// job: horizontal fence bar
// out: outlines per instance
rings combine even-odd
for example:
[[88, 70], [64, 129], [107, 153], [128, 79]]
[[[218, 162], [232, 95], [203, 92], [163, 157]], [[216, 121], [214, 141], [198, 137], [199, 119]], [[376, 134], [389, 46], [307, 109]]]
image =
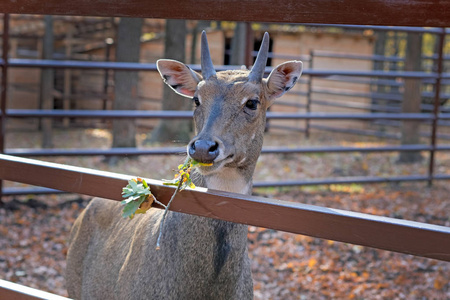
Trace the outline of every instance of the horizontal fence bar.
[[[125, 147], [121, 148], [95, 149], [74, 148], [68, 149], [29, 149], [23, 148], [9, 149], [5, 150], [5, 154], [23, 157], [52, 156], [94, 156], [101, 155], [105, 156], [126, 155], [186, 155], [186, 147], [172, 147], [150, 148], [142, 148]], [[303, 154], [326, 153], [368, 152], [390, 152], [413, 151], [450, 151], [450, 145], [438, 145], [434, 147], [430, 145], [424, 145], [419, 144], [415, 145], [393, 145], [374, 147], [322, 147], [263, 147], [261, 153], [264, 154]]]
[[[203, 0], [199, 6], [198, 1], [190, 0], [181, 1], [175, 0], [166, 0], [163, 4], [156, 0], [148, 0], [144, 2], [136, 0], [118, 1], [110, 5], [106, 5], [104, 0], [81, 0], [77, 1], [59, 0], [47, 0], [43, 6], [40, 1], [17, 0], [0, 2], [0, 11], [4, 13], [19, 14], [70, 15], [116, 17], [164, 18], [171, 19], [214, 20], [253, 22], [272, 22], [313, 24], [318, 27], [321, 23], [344, 24], [411, 26], [444, 27], [450, 26], [450, 18], [447, 1], [424, 1], [416, 0], [412, 1], [396, 0], [385, 1], [333, 0], [311, 1], [286, 0], [282, 1], [272, 0], [247, 1], [221, 0], [219, 5], [215, 0]], [[406, 27], [398, 30], [412, 30]]]
[[[342, 96], [348, 97], [369, 98], [374, 98], [382, 100], [388, 100], [394, 102], [399, 102], [403, 101], [403, 93], [387, 93], [365, 92], [357, 92], [346, 90], [342, 90], [318, 88], [312, 88], [310, 93], [316, 94], [320, 94]], [[434, 93], [430, 92], [422, 92], [421, 95], [422, 98], [428, 97], [430, 98], [434, 97]], [[450, 94], [446, 93], [440, 93], [440, 99], [450, 99]], [[426, 107], [430, 110], [432, 110], [433, 105], [429, 105], [424, 107]], [[442, 109], [446, 109], [443, 106]], [[293, 92], [297, 95], [298, 93]]]
[[[80, 118], [147, 118], [170, 119], [187, 119], [193, 117], [193, 111], [147, 111], [125, 110], [47, 110], [25, 109], [9, 109], [5, 111], [7, 117], [22, 118], [26, 117], [47, 118], [63, 118], [67, 117]], [[434, 120], [434, 115], [430, 113], [350, 113], [323, 113], [319, 112], [305, 113], [289, 113], [267, 112], [267, 119], [273, 119], [280, 120], [284, 119], [321, 120], [347, 120], [351, 119], [360, 120], [392, 119], [397, 120]], [[450, 119], [450, 113], [442, 113], [438, 115], [438, 119]]]
[[410, 151], [429, 151], [433, 150], [437, 151], [450, 151], [450, 145], [438, 145], [433, 149], [433, 147], [429, 145], [388, 145], [390, 146], [370, 147], [313, 147], [291, 148], [265, 147], [261, 150], [263, 154], [277, 154], [284, 153], [282, 154], [293, 153], [309, 154], [320, 153], [336, 153], [359, 152], [387, 152]]
[[445, 31], [445, 33], [450, 33], [450, 29], [434, 28], [417, 27], [411, 26], [392, 26], [380, 25], [382, 26], [376, 25], [357, 25], [351, 24], [349, 25], [343, 24], [309, 23], [299, 23], [304, 26], [323, 27], [334, 27], [346, 29], [365, 30], [389, 31], [415, 32], [420, 33], [428, 33], [439, 34]]
[[[130, 62], [100, 61], [65, 60], [43, 59], [10, 58], [7, 62], [8, 67], [27, 68], [53, 68], [60, 69], [58, 68], [67, 69], [102, 69], [124, 71], [157, 71], [156, 63]], [[220, 66], [215, 66], [216, 71], [223, 71], [233, 69], [240, 69], [242, 66], [234, 65]], [[194, 70], [201, 71], [201, 65], [193, 64], [189, 66]], [[0, 65], [5, 65], [4, 61], [0, 58]]]
[[291, 180], [273, 181], [259, 182], [255, 182], [253, 186], [256, 188], [277, 187], [302, 186], [322, 185], [343, 184], [364, 184], [387, 183], [407, 182], [420, 181], [428, 181], [436, 179], [443, 180], [450, 179], [450, 175], [446, 176], [445, 175], [432, 177], [425, 175], [412, 175], [408, 176], [386, 177], [343, 177], [323, 178], [313, 179]]
[[[171, 206], [171, 210], [202, 216], [300, 234], [387, 250], [442, 260], [450, 261], [450, 228], [441, 226], [390, 218], [278, 200], [223, 192], [196, 187], [195, 191], [189, 189], [179, 193]], [[121, 200], [121, 190], [132, 176], [88, 169], [4, 155], [0, 155], [0, 178], [7, 180], [62, 190], [69, 192], [101, 197], [118, 201]], [[148, 179], [154, 197], [166, 204], [173, 193], [174, 187], [163, 186], [162, 182]]]
[[193, 115], [193, 111], [150, 111], [128, 110], [51, 110], [20, 109], [19, 109], [7, 109], [6, 114], [7, 117], [22, 118], [28, 118], [32, 117], [43, 118], [43, 117], [50, 118], [63, 118], [67, 117], [78, 118], [145, 118], [168, 119], [192, 119]]
[[[439, 76], [435, 73], [411, 71], [366, 71], [344, 70], [324, 70], [308, 69], [303, 72], [303, 74], [313, 76], [319, 77], [324, 76], [346, 76], [369, 77], [375, 77], [398, 78], [408, 78], [427, 79], [436, 78]], [[442, 74], [442, 78], [449, 78], [450, 74], [446, 73]]]
[[[397, 139], [395, 140], [401, 139], [401, 133], [390, 133], [373, 130], [356, 129], [350, 128], [342, 128], [322, 125], [312, 124], [311, 123], [310, 127], [318, 130], [333, 132], [337, 132], [351, 134], [370, 136], [373, 136], [381, 138], [392, 139]], [[437, 137], [440, 139], [446, 139], [446, 140], [450, 139], [450, 135], [446, 134], [439, 134], [438, 132]], [[419, 135], [423, 137], [429, 137], [432, 135], [428, 132], [419, 132]], [[275, 125], [270, 127], [277, 128], [281, 126], [279, 126]], [[280, 127], [283, 129], [290, 129], [285, 127]]]
[[0, 279], [0, 299], [11, 300], [40, 300], [38, 299], [45, 300], [68, 300], [69, 298], [64, 297], [32, 288], [7, 281]]
[[[397, 183], [402, 182], [428, 181], [431, 180], [450, 180], [450, 175], [442, 174], [438, 174], [431, 177], [423, 175], [417, 175], [393, 177], [356, 177], [334, 178], [325, 178], [306, 180], [297, 180], [269, 182], [256, 182], [252, 185], [255, 188], [282, 187], [299, 187], [303, 186], [334, 185], [363, 184]], [[7, 196], [30, 195], [58, 194], [71, 193], [69, 192], [55, 189], [39, 187], [9, 187], [3, 189], [3, 195]]]
[[39, 195], [58, 194], [64, 194], [69, 193], [64, 191], [49, 188], [39, 187], [4, 187], [2, 191], [2, 195], [6, 196], [10, 196], [31, 195]]
[[[393, 113], [400, 113], [401, 109], [400, 105], [392, 106], [380, 105], [368, 104], [370, 105], [362, 104], [357, 102], [339, 101], [336, 100], [332, 101], [326, 100], [322, 100], [314, 98], [315, 99], [311, 99], [311, 105], [316, 105], [336, 107], [346, 108], [359, 110], [370, 111], [386, 112]], [[423, 111], [433, 111], [433, 106], [426, 104], [421, 104], [419, 108]], [[440, 107], [440, 111], [444, 113], [450, 113], [450, 108]], [[284, 103], [284, 105], [288, 105], [288, 103]], [[374, 97], [378, 100], [380, 98]], [[280, 104], [279, 102], [275, 104]]]
[[[61, 60], [35, 59], [12, 58], [7, 61], [8, 67], [43, 68], [54, 68], [77, 69], [106, 69], [113, 70], [136, 71], [156, 71], [157, 69], [155, 63], [142, 63], [120, 62], [94, 61]], [[0, 60], [0, 66], [5, 64], [3, 60]]]
[[[403, 82], [396, 81], [395, 79], [377, 79], [375, 82], [373, 79], [369, 78], [360, 78], [341, 76], [331, 76], [326, 78], [326, 80], [337, 81], [353, 83], [364, 84], [382, 85], [394, 87], [398, 87], [405, 86]], [[434, 84], [435, 80], [436, 79], [422, 79], [422, 82], [425, 83], [430, 84]], [[450, 84], [450, 80], [446, 79], [448, 80], [441, 80], [441, 85], [448, 85]]]
[[41, 156], [91, 156], [102, 155], [106, 156], [125, 155], [186, 155], [186, 147], [175, 147], [153, 148], [144, 148], [124, 147], [122, 148], [94, 149], [73, 148], [69, 149], [23, 149], [25, 148], [17, 149], [9, 149], [5, 150], [5, 154], [24, 157]]
[[[370, 55], [352, 54], [342, 53], [323, 50], [313, 50], [312, 55], [313, 57], [330, 58], [341, 58], [345, 59], [366, 60], [375, 61], [396, 62], [401, 62], [405, 61], [405, 57], [397, 56]], [[438, 59], [438, 55], [422, 55], [421, 58], [422, 60], [431, 59], [435, 60]], [[445, 60], [450, 60], [450, 55], [444, 55], [442, 58]], [[440, 31], [440, 29], [435, 29], [436, 31]]]
[[[11, 58], [7, 63], [9, 67], [53, 68], [88, 69], [105, 69], [129, 71], [157, 71], [156, 64], [152, 63], [113, 62], [99, 61], [86, 61], [64, 60], [27, 59], [15, 58]], [[434, 79], [438, 78], [438, 74], [431, 72], [405, 71], [379, 71], [375, 70], [371, 71], [341, 70], [327, 70], [305, 69], [301, 74], [319, 77], [324, 76], [346, 76], [369, 77], [403, 78]], [[221, 71], [233, 69], [240, 69], [242, 66], [230, 66], [216, 66], [216, 71]], [[201, 71], [201, 65], [189, 65], [194, 70]], [[266, 67], [265, 72], [267, 75], [272, 71], [273, 67]], [[450, 73], [443, 73], [441, 78], [450, 78]], [[0, 59], [0, 65], [5, 65], [4, 61]]]

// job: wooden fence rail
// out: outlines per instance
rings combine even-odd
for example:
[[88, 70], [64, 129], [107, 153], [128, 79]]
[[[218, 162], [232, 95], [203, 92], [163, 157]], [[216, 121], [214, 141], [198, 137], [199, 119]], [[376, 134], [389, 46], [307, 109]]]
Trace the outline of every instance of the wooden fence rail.
[[[300, 23], [310, 23], [444, 27], [450, 25], [450, 12], [447, 1], [431, 0], [344, 0], [340, 1], [330, 0], [315, 1], [283, 0], [238, 1], [234, 0], [188, 0], [184, 1], [170, 0], [163, 1], [151, 0], [144, 1], [134, 0], [115, 1], [93, 0], [50, 0], [44, 1], [17, 0], [0, 2], [0, 12], [5, 13], [122, 17], [180, 18], [184, 19]], [[183, 191], [173, 203], [172, 209], [178, 211], [308, 235], [442, 260], [450, 261], [450, 228], [414, 222], [301, 204], [213, 191], [200, 189]], [[42, 186], [83, 194], [120, 200], [120, 192], [129, 176], [55, 164], [4, 155], [0, 155], [0, 179], [9, 180]], [[17, 288], [17, 291], [5, 289], [0, 282], [0, 295], [10, 299], [39, 299], [27, 293], [26, 288]], [[150, 181], [153, 192], [160, 201], [165, 203], [174, 189], [162, 185], [157, 181]], [[6, 106], [6, 92], [2, 91], [2, 105]], [[3, 44], [3, 56], [7, 55], [7, 44]], [[6, 69], [4, 65], [2, 80], [6, 82]], [[2, 117], [1, 131], [4, 126]]]
[[115, 1], [93, 0], [80, 0], [76, 1], [62, 0], [33, 1], [29, 0], [0, 1], [0, 11], [5, 13], [101, 16], [163, 18], [205, 20], [218, 20], [267, 22], [302, 23], [353, 24], [409, 26], [447, 26], [450, 19], [450, 12], [447, 1], [429, 0], [339, 0], [304, 1], [296, 0], [261, 0], [257, 1], [241, 0], [180, 0], [149, 0], [145, 1], [137, 0]]
[[[229, 193], [197, 187], [195, 190], [186, 190], [177, 195], [170, 210], [251, 225], [327, 239], [442, 260], [450, 262], [450, 227], [440, 226], [354, 212], [259, 197]], [[76, 167], [5, 155], [0, 155], [0, 179], [47, 187], [66, 191], [121, 201], [121, 190], [133, 176]], [[148, 182], [155, 197], [163, 203], [167, 203], [174, 190], [173, 187], [165, 186], [159, 181], [149, 179]]]
[[32, 288], [21, 285], [0, 279], [0, 299], [11, 300], [69, 300], [69, 298], [64, 297]]

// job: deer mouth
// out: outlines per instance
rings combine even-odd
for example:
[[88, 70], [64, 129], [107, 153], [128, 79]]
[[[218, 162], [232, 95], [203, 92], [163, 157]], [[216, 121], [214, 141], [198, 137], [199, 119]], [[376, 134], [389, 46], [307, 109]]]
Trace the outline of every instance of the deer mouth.
[[220, 154], [214, 161], [213, 161], [209, 163], [213, 165], [201, 165], [197, 167], [198, 172], [203, 176], [207, 175], [211, 175], [216, 173], [220, 171], [224, 167], [228, 167], [231, 163], [232, 165], [235, 155], [231, 154], [222, 159]]

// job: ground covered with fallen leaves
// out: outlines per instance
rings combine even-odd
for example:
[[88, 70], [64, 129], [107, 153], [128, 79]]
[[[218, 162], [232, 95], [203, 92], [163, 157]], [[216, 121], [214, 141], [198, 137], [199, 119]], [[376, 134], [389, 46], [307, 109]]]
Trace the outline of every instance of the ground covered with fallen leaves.
[[[249, 252], [252, 262], [255, 295], [255, 299], [450, 299], [450, 263], [299, 235], [292, 234], [251, 226], [249, 230]], [[4, 206], [0, 207], [0, 278], [66, 296], [64, 274], [67, 248], [66, 241], [73, 222], [89, 201], [88, 197], [75, 195], [24, 196], [6, 197]], [[430, 188], [423, 182], [394, 184], [360, 185], [342, 185], [255, 189], [255, 194], [296, 202], [411, 220], [446, 226], [450, 226], [450, 188], [447, 181], [437, 182]], [[412, 174], [426, 174], [427, 166], [426, 152], [422, 162], [410, 165], [396, 165], [397, 153], [346, 153], [348, 154], [261, 155], [255, 175], [255, 181], [346, 176], [396, 176]], [[175, 156], [143, 156], [138, 159], [130, 158], [121, 159], [116, 165], [109, 165], [102, 157], [42, 158], [46, 160], [158, 179], [171, 177], [174, 169], [183, 158]], [[271, 134], [266, 138], [266, 146], [317, 146], [354, 145], [365, 146], [384, 145], [393, 141], [381, 142], [371, 138], [317, 134], [314, 139], [306, 140], [301, 134], [287, 136]], [[108, 147], [111, 138], [108, 132], [103, 130], [74, 130], [57, 132], [55, 142], [57, 147]], [[39, 136], [28, 133], [15, 133], [13, 137], [6, 138], [8, 148], [38, 147]], [[437, 155], [436, 171], [441, 174], [447, 174], [450, 163], [450, 153], [442, 152]], [[16, 183], [6, 183], [6, 186], [21, 186]], [[146, 140], [143, 134], [139, 142]]]

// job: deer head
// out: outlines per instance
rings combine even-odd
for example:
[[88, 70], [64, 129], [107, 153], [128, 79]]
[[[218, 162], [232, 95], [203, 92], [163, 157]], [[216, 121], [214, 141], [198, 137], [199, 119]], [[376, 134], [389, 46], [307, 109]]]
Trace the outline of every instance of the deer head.
[[202, 74], [197, 73], [188, 66], [178, 61], [163, 59], [157, 61], [157, 67], [165, 83], [171, 87], [178, 94], [190, 98], [195, 106], [194, 119], [197, 134], [190, 142], [187, 147], [188, 155], [197, 161], [205, 163], [212, 163], [212, 166], [204, 166], [199, 169], [200, 174], [206, 176], [219, 173], [224, 168], [239, 168], [249, 182], [251, 180], [256, 162], [261, 150], [266, 119], [266, 111], [276, 98], [281, 96], [295, 85], [302, 72], [302, 61], [290, 61], [279, 65], [273, 69], [267, 79], [263, 78], [268, 55], [269, 41], [269, 34], [265, 33], [256, 61], [251, 71], [245, 70], [235, 70], [216, 72], [211, 59], [205, 32], [202, 32], [201, 61]]

